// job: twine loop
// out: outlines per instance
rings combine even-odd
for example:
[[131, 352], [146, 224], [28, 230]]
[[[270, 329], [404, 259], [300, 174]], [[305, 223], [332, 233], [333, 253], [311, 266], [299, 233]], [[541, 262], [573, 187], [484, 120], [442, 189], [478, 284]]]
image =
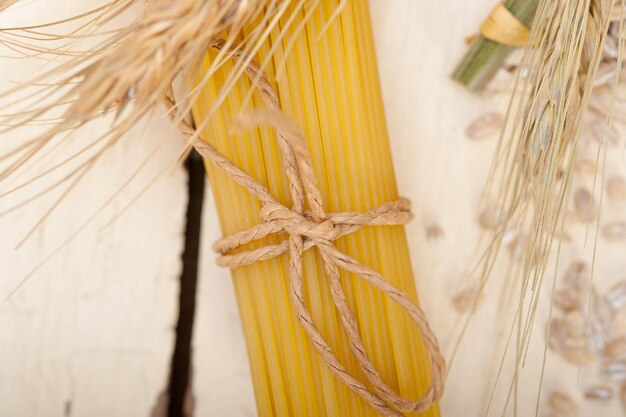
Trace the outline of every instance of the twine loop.
[[[290, 192], [293, 206], [289, 208], [277, 201], [265, 187], [200, 138], [194, 128], [184, 121], [177, 108], [172, 88], [163, 100], [170, 118], [190, 140], [190, 144], [205, 158], [210, 160], [262, 203], [259, 225], [222, 239], [215, 243], [214, 248], [219, 254], [218, 264], [231, 269], [288, 254], [290, 295], [297, 318], [317, 351], [332, 373], [381, 414], [390, 417], [401, 417], [403, 412], [424, 412], [442, 396], [445, 370], [445, 361], [423, 311], [402, 291], [383, 278], [380, 273], [362, 264], [337, 248], [333, 241], [365, 226], [406, 224], [412, 218], [409, 200], [401, 198], [364, 212], [325, 213], [306, 142], [294, 124], [280, 112], [276, 92], [264, 76], [256, 63], [248, 60], [246, 72], [258, 89], [271, 113], [254, 113], [248, 119], [254, 126], [264, 122], [275, 128], [284, 166], [290, 185]], [[390, 299], [403, 308], [419, 330], [430, 358], [432, 373], [431, 385], [423, 396], [415, 400], [405, 398], [384, 382], [368, 354], [358, 328], [358, 324], [348, 304], [340, 275], [341, 269], [351, 272], [385, 293]], [[305, 302], [302, 256], [304, 251], [316, 246], [323, 261], [333, 301], [349, 341], [350, 348], [371, 388], [349, 373], [318, 329]], [[231, 253], [243, 245], [272, 234], [282, 234], [288, 236], [287, 240], [259, 248]], [[236, 61], [244, 56], [242, 51], [233, 51], [231, 55]], [[213, 48], [220, 49], [225, 46], [221, 40]]]
[[213, 246], [214, 251], [221, 255], [217, 259], [218, 266], [234, 268], [251, 264], [260, 260], [267, 260], [288, 253], [289, 249], [287, 242], [239, 252], [235, 254], [229, 254], [234, 250], [252, 241], [261, 239], [272, 234], [285, 234], [303, 238], [304, 251], [314, 246], [323, 246], [341, 237], [354, 232], [363, 226], [386, 225], [402, 225], [408, 223], [413, 216], [410, 210], [410, 201], [402, 198], [395, 201], [386, 203], [375, 209], [364, 212], [347, 212], [325, 215], [316, 219], [311, 211], [298, 213], [275, 201], [266, 202], [260, 212], [260, 224], [252, 228], [222, 239], [216, 242]]

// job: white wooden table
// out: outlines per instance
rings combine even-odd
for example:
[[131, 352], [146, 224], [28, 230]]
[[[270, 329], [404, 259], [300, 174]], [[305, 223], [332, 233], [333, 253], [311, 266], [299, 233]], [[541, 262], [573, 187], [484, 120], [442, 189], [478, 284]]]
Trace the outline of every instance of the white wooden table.
[[[155, 143], [167, 142], [128, 188], [77, 236], [66, 245], [0, 307], [0, 416], [14, 417], [109, 416], [124, 417], [149, 416], [166, 387], [173, 346], [186, 205], [186, 178], [182, 167], [170, 169], [117, 220], [103, 229], [111, 217], [141, 192], [143, 187], [168, 164], [181, 148], [181, 140], [160, 113], [147, 125], [138, 127], [124, 143], [114, 149], [18, 251], [14, 247], [51, 204], [53, 196], [48, 196], [0, 218], [0, 298], [6, 297], [24, 275], [52, 252], [93, 214], [146, 157]], [[417, 219], [407, 229], [421, 301], [448, 355], [453, 351], [463, 317], [452, 309], [451, 295], [466, 286], [480, 231], [476, 221], [479, 200], [497, 138], [468, 142], [463, 132], [469, 123], [487, 112], [504, 110], [508, 99], [499, 95], [474, 96], [447, 78], [466, 48], [464, 38], [473, 32], [494, 4], [494, 0], [465, 1], [371, 0], [382, 85], [400, 192], [413, 201]], [[216, 267], [210, 245], [220, 234], [212, 199], [208, 189], [203, 222], [200, 273], [193, 350], [193, 390], [196, 416], [254, 416], [255, 411], [246, 355], [229, 272]], [[471, 324], [451, 370], [442, 409], [446, 417], [484, 416], [511, 322], [496, 319], [501, 288], [506, 281], [506, 267], [497, 269], [484, 301]], [[519, 402], [520, 417], [534, 415], [544, 342], [544, 324], [539, 324], [522, 378]], [[31, 19], [43, 20], [64, 15], [80, 7], [80, 0], [25, 0], [25, 4], [0, 16], [0, 25]], [[543, 391], [556, 388], [578, 395], [581, 382], [576, 371], [551, 355]], [[624, 246], [612, 246], [604, 251], [596, 284], [604, 288], [618, 277]], [[24, 63], [0, 59], [0, 87], [6, 88], [24, 75]], [[598, 409], [586, 405], [582, 415], [622, 415], [616, 402]], [[500, 415], [509, 377], [501, 379], [490, 415]], [[0, 200], [0, 213], [28, 194], [19, 192]], [[5, 150], [20, 142], [14, 134], [1, 134], [0, 149]], [[565, 260], [581, 256], [583, 243], [565, 247]], [[75, 141], [92, 136], [108, 127], [104, 122], [77, 135]], [[443, 236], [428, 238], [426, 231], [431, 225], [441, 228]], [[541, 309], [537, 323], [546, 323], [546, 308]], [[611, 215], [618, 217], [623, 207], [613, 207]]]

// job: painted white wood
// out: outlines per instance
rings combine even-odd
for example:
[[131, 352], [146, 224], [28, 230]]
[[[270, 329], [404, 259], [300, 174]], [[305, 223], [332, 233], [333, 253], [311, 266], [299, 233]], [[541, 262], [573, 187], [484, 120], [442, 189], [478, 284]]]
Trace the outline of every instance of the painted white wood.
[[[25, 416], [63, 416], [67, 404], [72, 404], [72, 415], [107, 416], [129, 416], [146, 415], [166, 385], [177, 310], [177, 294], [186, 196], [184, 173], [179, 169], [167, 174], [117, 221], [101, 231], [114, 209], [119, 210], [141, 190], [136, 186], [122, 193], [116, 202], [27, 281], [21, 289], [0, 306], [0, 415]], [[132, 173], [130, 168], [142, 161], [155, 138], [159, 138], [168, 127], [162, 122], [144, 131], [131, 134], [128, 141], [139, 140], [138, 144], [121, 146], [98, 166], [18, 252], [12, 247], [49, 206], [49, 200], [38, 202], [0, 220], [2, 278], [0, 282], [0, 294], [5, 297], [32, 268], [60, 245]], [[142, 185], [163, 167], [181, 146], [173, 139], [137, 182]]]
[[[104, 228], [111, 218], [135, 198], [149, 182], [178, 156], [182, 141], [162, 114], [157, 114], [151, 121], [134, 129], [124, 141], [109, 151], [68, 197], [18, 251], [13, 248], [47, 210], [65, 187], [0, 218], [0, 299], [4, 299], [27, 273], [73, 234], [129, 177], [159, 143], [165, 142], [133, 182], [72, 240], [28, 279], [22, 287], [6, 301], [0, 301], [0, 415], [9, 417], [128, 417], [149, 416], [161, 392], [166, 388], [174, 337], [186, 199], [186, 178], [182, 167], [171, 168], [115, 222]], [[26, 1], [0, 16], [0, 26], [15, 25], [25, 21], [42, 22], [84, 10], [86, 3], [79, 0], [49, 1]], [[111, 121], [106, 119], [80, 131], [66, 145], [50, 152], [39, 163], [0, 183], [0, 192], [4, 192], [67, 157], [70, 152], [106, 131]], [[39, 67], [42, 61], [0, 59], [0, 86], [2, 91]], [[27, 189], [0, 198], [0, 213], [39, 190], [46, 188], [70, 169], [71, 164]], [[35, 126], [0, 134], [0, 154], [12, 148], [44, 128]], [[16, 107], [6, 108], [3, 100], [2, 115]]]
[[197, 306], [193, 338], [192, 384], [194, 396], [194, 404], [195, 416], [256, 416], [256, 409], [245, 342], [243, 336], [230, 271], [216, 266], [214, 253], [211, 248], [212, 243], [221, 237], [220, 227], [210, 187], [207, 185], [205, 195], [198, 289], [196, 300]]
[[[185, 176], [180, 168], [172, 168], [113, 224], [103, 229], [110, 218], [125, 206], [179, 153], [180, 139], [160, 114], [147, 124], [139, 127], [121, 144], [109, 152], [79, 186], [17, 252], [13, 248], [60, 194], [60, 190], [0, 219], [0, 299], [10, 293], [23, 277], [93, 214], [161, 141], [166, 141], [137, 178], [103, 212], [0, 306], [0, 416], [22, 417], [109, 416], [148, 416], [165, 386], [173, 342], [185, 203]], [[480, 232], [476, 221], [480, 195], [497, 138], [472, 143], [464, 138], [464, 128], [479, 115], [506, 108], [506, 96], [472, 96], [447, 78], [466, 48], [464, 38], [475, 30], [495, 1], [461, 1], [371, 0], [382, 86], [400, 191], [413, 201], [417, 219], [407, 229], [422, 303], [449, 358], [454, 348], [463, 317], [455, 313], [450, 302], [452, 294], [466, 284]], [[193, 381], [196, 416], [254, 416], [255, 408], [244, 344], [229, 272], [216, 267], [210, 245], [220, 234], [211, 195], [206, 196], [197, 317], [194, 336]], [[451, 368], [442, 408], [445, 417], [484, 416], [509, 329], [504, 318], [495, 322], [502, 288], [508, 277], [504, 264], [499, 266]], [[582, 401], [582, 388], [596, 377], [593, 369], [579, 370], [549, 353], [544, 392], [557, 388], [568, 392], [583, 406], [580, 415], [621, 416], [617, 401], [601, 408]], [[549, 298], [547, 290], [543, 295], [532, 345], [522, 379], [517, 415], [534, 415], [544, 342], [543, 334]], [[65, 16], [82, 6], [80, 0], [52, 1], [25, 0], [13, 14], [0, 14], [0, 25]], [[624, 246], [601, 241], [596, 285], [602, 292], [622, 276]], [[575, 239], [563, 249], [562, 266], [579, 257], [589, 259], [590, 244], [584, 244], [585, 227], [579, 224], [569, 230]], [[0, 85], [3, 89], [38, 66], [18, 62], [0, 60]], [[64, 157], [64, 152], [54, 151], [41, 163], [0, 185], [0, 193]], [[0, 198], [0, 213], [62, 175], [55, 174], [31, 189]], [[40, 128], [30, 128], [0, 135], [0, 152], [9, 149]], [[70, 146], [76, 147], [108, 128], [108, 121], [102, 121], [76, 135]], [[500, 415], [510, 379], [506, 371], [489, 414]], [[605, 205], [606, 221], [626, 219], [623, 205]], [[615, 154], [608, 173], [624, 176], [623, 161]], [[424, 230], [432, 225], [440, 226], [444, 236], [428, 239]]]
[[[21, 289], [0, 306], [0, 415], [21, 417], [48, 416], [65, 416], [65, 410], [71, 406], [71, 415], [88, 416], [146, 416], [166, 385], [173, 343], [184, 216], [185, 176], [178, 170], [164, 178], [115, 223], [101, 232], [104, 221], [95, 221], [28, 280]], [[137, 164], [145, 155], [146, 149], [122, 147], [88, 177], [84, 183], [33, 236], [21, 250], [14, 252], [12, 246], [48, 206], [42, 202], [0, 221], [2, 264], [1, 295], [6, 296], [27, 272], [66, 238], [129, 174], [129, 164]], [[148, 146], [153, 137], [146, 138], [144, 132], [128, 139], [141, 139]], [[145, 171], [152, 173], [168, 159], [162, 154], [157, 165]], [[121, 196], [122, 201], [131, 199], [132, 191]], [[168, 146], [167, 150], [175, 152], [179, 146]]]

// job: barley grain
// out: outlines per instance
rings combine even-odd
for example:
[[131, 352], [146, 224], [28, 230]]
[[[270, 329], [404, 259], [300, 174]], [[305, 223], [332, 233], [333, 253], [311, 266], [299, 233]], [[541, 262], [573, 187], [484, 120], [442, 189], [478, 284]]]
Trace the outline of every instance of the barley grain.
[[481, 140], [496, 135], [502, 127], [504, 123], [504, 117], [502, 114], [494, 112], [490, 112], [479, 117], [469, 124], [466, 129], [465, 132], [466, 137], [471, 140]]

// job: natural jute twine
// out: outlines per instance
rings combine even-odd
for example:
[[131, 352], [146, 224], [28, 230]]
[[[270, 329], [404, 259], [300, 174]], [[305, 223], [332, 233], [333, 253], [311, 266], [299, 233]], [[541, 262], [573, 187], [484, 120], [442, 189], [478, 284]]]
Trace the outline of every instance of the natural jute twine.
[[[276, 92], [254, 62], [250, 62], [246, 69], [247, 76], [254, 82], [270, 112], [260, 119], [277, 129], [277, 138], [290, 186], [293, 208], [286, 207], [275, 199], [267, 188], [236, 166], [227, 158], [198, 136], [194, 128], [182, 119], [171, 88], [164, 100], [171, 119], [190, 140], [193, 147], [205, 158], [210, 160], [262, 203], [259, 225], [221, 240], [213, 246], [219, 254], [218, 265], [234, 268], [289, 254], [290, 294], [297, 317], [312, 343], [332, 373], [383, 415], [401, 417], [403, 412], [423, 412], [442, 396], [445, 369], [445, 361], [434, 335], [423, 312], [406, 294], [383, 278], [380, 273], [364, 265], [337, 249], [333, 242], [340, 237], [354, 232], [364, 226], [385, 225], [402, 225], [411, 220], [410, 202], [402, 198], [365, 212], [325, 213], [312, 166], [312, 161], [303, 137], [294, 130], [281, 112]], [[382, 291], [391, 299], [403, 308], [420, 331], [430, 358], [432, 373], [431, 385], [424, 396], [416, 400], [404, 398], [384, 382], [367, 353], [354, 316], [348, 305], [340, 276], [340, 268], [355, 274]], [[349, 373], [315, 325], [305, 301], [303, 278], [302, 255], [304, 251], [316, 246], [323, 260], [329, 281], [332, 298], [350, 342], [350, 347], [373, 390]], [[289, 239], [283, 242], [233, 254], [229, 253], [240, 246], [272, 234], [287, 234]], [[232, 51], [233, 60], [245, 58], [241, 51]], [[224, 48], [224, 42], [220, 41], [212, 47], [218, 50]], [[311, 211], [304, 211], [307, 203]]]

